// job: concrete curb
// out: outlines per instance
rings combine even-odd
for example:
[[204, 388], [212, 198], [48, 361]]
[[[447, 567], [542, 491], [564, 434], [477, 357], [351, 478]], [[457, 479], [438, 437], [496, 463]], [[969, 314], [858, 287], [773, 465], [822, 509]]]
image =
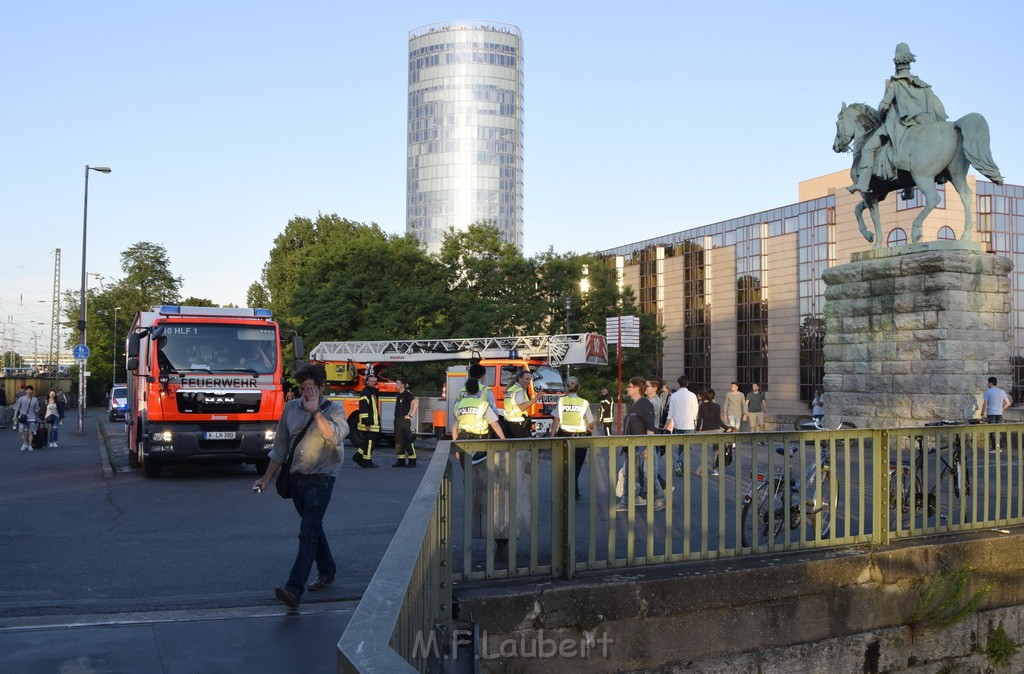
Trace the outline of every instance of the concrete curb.
[[102, 422], [99, 418], [93, 418], [96, 428], [96, 432], [99, 443], [101, 466], [103, 473], [105, 479], [112, 479], [114, 474], [111, 464], [109, 453], [109, 449], [107, 445], [107, 439]]

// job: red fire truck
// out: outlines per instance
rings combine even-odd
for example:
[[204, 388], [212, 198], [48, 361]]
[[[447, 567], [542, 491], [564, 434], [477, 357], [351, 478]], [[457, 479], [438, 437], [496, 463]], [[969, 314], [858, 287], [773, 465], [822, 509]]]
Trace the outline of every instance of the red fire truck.
[[145, 477], [158, 477], [163, 464], [182, 462], [249, 462], [261, 473], [267, 468], [267, 458], [284, 405], [279, 329], [269, 309], [163, 306], [137, 314], [127, 337], [128, 407], [126, 417], [130, 465], [141, 469]]

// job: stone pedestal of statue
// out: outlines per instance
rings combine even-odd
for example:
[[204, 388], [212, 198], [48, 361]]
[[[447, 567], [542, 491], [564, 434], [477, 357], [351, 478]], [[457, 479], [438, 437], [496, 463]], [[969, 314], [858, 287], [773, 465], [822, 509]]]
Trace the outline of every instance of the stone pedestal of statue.
[[980, 416], [979, 399], [989, 376], [997, 376], [1000, 387], [1011, 391], [1010, 273], [1012, 261], [984, 251], [981, 243], [958, 241], [939, 241], [856, 253], [850, 263], [828, 269], [823, 277], [826, 284], [825, 391], [826, 424], [841, 417], [862, 428], [912, 426], [939, 419], [960, 419]]

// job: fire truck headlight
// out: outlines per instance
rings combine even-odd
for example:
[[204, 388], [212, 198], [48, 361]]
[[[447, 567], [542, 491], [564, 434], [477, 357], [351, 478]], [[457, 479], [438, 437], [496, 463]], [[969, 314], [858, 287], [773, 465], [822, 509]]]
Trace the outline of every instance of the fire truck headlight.
[[264, 440], [267, 442], [272, 442], [275, 438], [276, 434], [276, 430], [266, 430], [264, 434]]
[[165, 431], [153, 433], [152, 436], [152, 440], [156, 442], [161, 442], [168, 443], [172, 441], [172, 432], [169, 430], [165, 430]]

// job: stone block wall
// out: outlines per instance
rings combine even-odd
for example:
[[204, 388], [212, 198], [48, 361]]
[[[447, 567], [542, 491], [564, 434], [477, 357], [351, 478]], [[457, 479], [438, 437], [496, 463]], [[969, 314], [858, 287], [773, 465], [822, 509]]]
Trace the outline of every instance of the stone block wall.
[[[475, 624], [480, 634], [479, 665], [486, 672], [700, 672], [785, 674], [831, 672], [851, 672], [1024, 671], [1024, 648], [1002, 669], [992, 669], [983, 652], [990, 634], [1001, 625], [1015, 644], [1024, 643], [1024, 585], [1019, 582], [1024, 565], [1020, 550], [1024, 534], [1019, 528], [899, 543], [880, 549], [834, 549], [587, 573], [567, 582], [538, 579], [480, 583], [455, 588], [460, 619]], [[943, 626], [942, 620], [978, 597], [978, 606], [953, 625]], [[949, 577], [969, 569], [964, 587], [952, 593]], [[939, 604], [925, 600], [938, 594], [949, 601]]]
[[959, 419], [980, 416], [979, 398], [989, 376], [996, 376], [1004, 389], [1011, 389], [1010, 274], [1012, 263], [1006, 258], [984, 252], [979, 244], [956, 241], [940, 241], [855, 254], [851, 262], [825, 271], [826, 292], [825, 387], [827, 417], [847, 419], [861, 427], [893, 427], [915, 425], [942, 418]]

